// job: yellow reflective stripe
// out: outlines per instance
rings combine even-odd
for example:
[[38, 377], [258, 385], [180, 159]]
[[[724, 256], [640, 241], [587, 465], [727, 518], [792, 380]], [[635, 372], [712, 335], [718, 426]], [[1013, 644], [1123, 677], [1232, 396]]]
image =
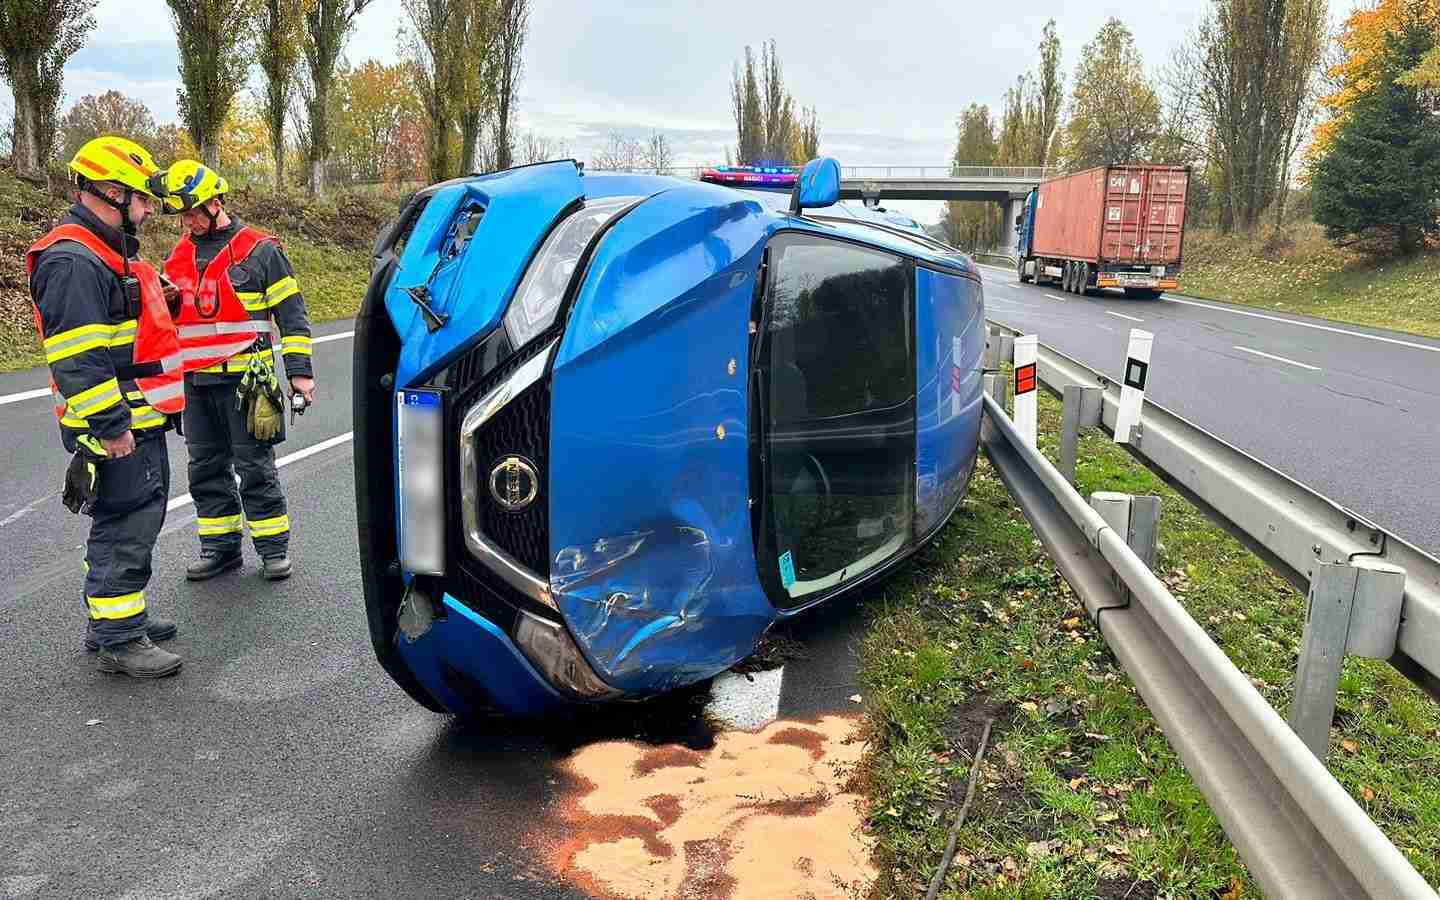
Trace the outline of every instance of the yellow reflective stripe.
[[77, 442], [98, 455], [102, 457], [108, 457], [109, 453], [99, 439], [90, 434], [83, 434], [77, 437]]
[[67, 399], [68, 408], [77, 416], [86, 417], [105, 410], [123, 400], [117, 379], [113, 377]]
[[251, 359], [268, 355], [271, 351], [244, 352], [233, 355], [223, 362], [198, 370], [204, 373], [217, 373], [222, 374], [226, 373], [226, 366], [228, 362], [230, 374], [238, 374], [248, 364]]
[[240, 532], [242, 523], [242, 515], [236, 515], [217, 517], [197, 517], [197, 529], [200, 536], [213, 536]]
[[278, 535], [289, 531], [289, 514], [271, 518], [249, 521], [250, 534], [252, 538], [268, 537]]
[[42, 345], [46, 355], [47, 363], [54, 363], [93, 349], [107, 346], [116, 331], [116, 326], [104, 323], [92, 323], [67, 330], [46, 338]]
[[145, 398], [143, 391], [137, 390], [133, 391], [126, 391], [125, 396], [127, 400], [138, 401], [143, 401]]
[[265, 301], [265, 294], [262, 292], [237, 292], [237, 297], [248, 312], [262, 312], [268, 308]]
[[303, 335], [282, 337], [282, 356], [290, 354], [312, 355], [312, 337]]
[[131, 430], [140, 430], [157, 427], [161, 427], [167, 424], [168, 418], [164, 413], [157, 410], [150, 406], [131, 407]]
[[279, 280], [267, 288], [265, 294], [265, 299], [267, 306], [273, 306], [300, 292], [294, 276], [288, 276]]
[[116, 324], [114, 333], [107, 342], [110, 347], [118, 347], [135, 343], [138, 323], [134, 319]]
[[86, 596], [91, 619], [123, 619], [139, 614], [145, 610], [144, 591], [136, 592], [114, 597], [104, 597]]
[[79, 429], [88, 429], [89, 425], [88, 421], [84, 418], [74, 416], [67, 412], [61, 419], [61, 424], [67, 427]]

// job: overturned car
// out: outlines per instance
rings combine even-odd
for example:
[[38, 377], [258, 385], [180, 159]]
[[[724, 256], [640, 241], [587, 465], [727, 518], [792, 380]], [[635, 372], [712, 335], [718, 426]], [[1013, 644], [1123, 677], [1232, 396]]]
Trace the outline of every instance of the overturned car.
[[938, 531], [959, 503], [975, 463], [980, 419], [984, 319], [981, 281], [971, 261], [896, 219], [839, 203], [840, 167], [824, 158], [809, 163], [782, 194], [669, 177], [585, 172], [573, 161], [551, 162], [438, 184], [417, 194], [376, 243], [374, 272], [356, 325], [354, 366], [357, 517], [366, 609], [375, 652], [390, 675], [420, 703], [459, 715], [540, 713], [570, 704], [641, 698], [713, 676], [745, 657], [773, 624], [881, 577]]

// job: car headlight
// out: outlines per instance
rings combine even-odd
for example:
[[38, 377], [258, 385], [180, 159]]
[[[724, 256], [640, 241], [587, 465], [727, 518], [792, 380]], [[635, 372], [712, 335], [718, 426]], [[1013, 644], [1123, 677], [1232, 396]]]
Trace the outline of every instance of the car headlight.
[[612, 218], [641, 198], [633, 196], [600, 199], [590, 202], [567, 218], [551, 232], [532, 261], [505, 315], [504, 324], [512, 347], [520, 348], [553, 324], [573, 274], [585, 249], [594, 237]]

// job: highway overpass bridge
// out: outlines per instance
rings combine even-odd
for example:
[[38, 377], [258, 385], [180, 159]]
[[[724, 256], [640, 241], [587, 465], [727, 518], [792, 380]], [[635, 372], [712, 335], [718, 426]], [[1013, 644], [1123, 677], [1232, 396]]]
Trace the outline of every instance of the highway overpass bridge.
[[[1014, 221], [1028, 192], [1056, 171], [1048, 167], [947, 166], [842, 166], [841, 197], [884, 206], [885, 202], [902, 200], [995, 202], [1002, 206], [1008, 231], [1004, 246], [1013, 247], [1016, 239]], [[669, 174], [697, 179], [707, 167], [671, 167]]]

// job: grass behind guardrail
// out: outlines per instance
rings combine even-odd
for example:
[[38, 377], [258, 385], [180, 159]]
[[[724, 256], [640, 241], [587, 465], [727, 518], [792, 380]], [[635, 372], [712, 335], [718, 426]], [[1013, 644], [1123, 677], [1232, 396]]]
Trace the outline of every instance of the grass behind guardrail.
[[[945, 891], [945, 897], [1257, 897], [1259, 891], [1126, 675], [1113, 659], [988, 463], [982, 459], [964, 504], [940, 539], [909, 572], [891, 583], [862, 650], [862, 673], [874, 744], [868, 770], [882, 874], [873, 896], [913, 898], [922, 895], [963, 797], [968, 771], [984, 718], [994, 716], [996, 728]], [[1078, 475], [1081, 491], [1110, 490], [1159, 494], [1163, 503], [1158, 574], [1282, 715], [1286, 711], [1304, 614], [1304, 597], [1107, 438], [1095, 431], [1082, 440]], [[1343, 674], [1329, 768], [1432, 884], [1440, 884], [1440, 708], [1381, 661], [1348, 660]], [[1057, 456], [1060, 403], [1041, 394], [1041, 448], [1052, 460]]]

